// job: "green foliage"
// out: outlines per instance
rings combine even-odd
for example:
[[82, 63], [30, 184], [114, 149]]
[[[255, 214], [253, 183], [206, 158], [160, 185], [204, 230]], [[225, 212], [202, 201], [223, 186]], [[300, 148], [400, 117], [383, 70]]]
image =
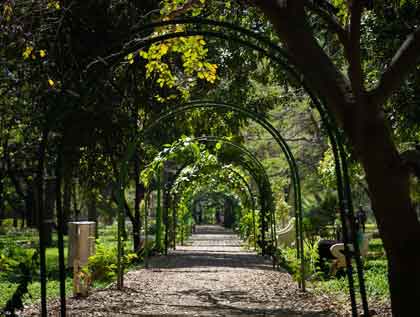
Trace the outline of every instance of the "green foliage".
[[12, 241], [5, 242], [0, 242], [0, 277], [4, 278], [5, 277], [10, 280], [13, 281], [19, 280], [22, 273], [22, 265], [29, 269], [33, 273], [36, 269], [36, 263], [37, 251], [34, 249], [29, 249], [18, 246]]
[[258, 225], [259, 221], [259, 212], [256, 210], [252, 211], [254, 210], [244, 209], [246, 210], [243, 210], [242, 216], [239, 222], [239, 233], [241, 237], [246, 243], [249, 247], [254, 246], [256, 242], [254, 238], [254, 226], [255, 224], [255, 229], [256, 237], [258, 237], [260, 232], [260, 229]]
[[305, 210], [303, 222], [304, 232], [307, 238], [313, 241], [318, 236], [324, 237], [329, 235], [327, 226], [333, 224], [337, 217], [337, 213], [339, 212], [338, 206], [338, 202], [337, 198], [334, 194], [328, 193], [321, 198], [322, 200], [311, 206], [307, 206]]
[[[3, 311], [5, 315], [15, 316], [15, 310], [23, 308], [23, 304], [24, 296], [29, 292], [28, 287], [29, 285], [37, 274], [38, 262], [38, 252], [33, 249], [26, 249], [16, 246], [11, 243], [6, 245], [0, 245], [0, 278], [3, 279], [7, 278], [10, 281], [16, 283], [16, 287], [13, 292], [8, 292], [11, 296], [7, 301]], [[12, 287], [13, 284], [9, 286]]]
[[[280, 266], [284, 267], [296, 280], [300, 280], [302, 278], [301, 271], [301, 261], [297, 258], [296, 253], [296, 249], [287, 247], [286, 248], [278, 249], [277, 252], [277, 256]], [[306, 242], [304, 245], [304, 270], [305, 274], [304, 279], [306, 280], [310, 278], [312, 279], [318, 275], [316, 268], [316, 264], [319, 258], [316, 242]]]
[[[333, 152], [331, 146], [329, 146], [324, 153], [323, 157], [319, 162], [317, 171], [320, 180], [324, 187], [330, 190], [337, 190], [337, 184], [335, 168], [335, 162]], [[365, 191], [366, 185], [365, 178], [365, 174], [361, 164], [354, 160], [351, 155], [348, 153], [346, 154], [348, 166], [348, 171], [353, 192], [357, 196], [362, 195]]]
[[[366, 290], [369, 299], [373, 299], [387, 302], [389, 299], [389, 288], [386, 265], [386, 261], [383, 257], [381, 260], [373, 261], [368, 261], [365, 265], [364, 274]], [[348, 288], [348, 280], [345, 276], [341, 278], [333, 278], [324, 280], [314, 281], [315, 291], [323, 293], [327, 293], [336, 296], [339, 294], [342, 296], [348, 296], [349, 289]]]
[[[191, 36], [189, 37], [181, 37], [167, 40], [153, 44], [146, 50], [141, 50], [137, 53], [147, 61], [145, 66], [146, 70], [146, 78], [151, 79], [156, 77], [156, 82], [160, 88], [164, 87], [169, 89], [176, 88], [166, 98], [158, 94], [154, 96], [158, 102], [165, 102], [177, 98], [176, 91], [180, 93], [183, 100], [189, 99], [190, 91], [196, 84], [197, 79], [203, 80], [213, 84], [217, 78], [217, 65], [208, 61], [208, 50], [206, 47], [206, 42], [202, 36]], [[185, 1], [163, 1], [161, 10], [160, 11], [162, 20], [166, 20], [175, 12], [179, 10], [189, 12], [194, 16], [200, 14], [204, 0], [200, 0], [195, 6], [191, 6]], [[182, 25], [176, 25], [178, 26], [162, 27], [155, 29], [153, 36], [157, 36], [172, 32], [181, 32], [186, 31], [186, 26]], [[173, 69], [178, 65], [174, 62], [179, 55], [183, 72], [182, 77], [179, 70]], [[133, 64], [136, 53], [127, 54], [126, 59], [129, 64]]]
[[87, 268], [91, 275], [92, 281], [102, 281], [109, 282], [116, 278], [117, 274], [117, 250], [115, 246], [114, 247], [106, 246], [101, 243], [96, 243], [96, 252], [94, 256], [89, 257]]
[[[89, 273], [91, 277], [92, 281], [107, 282], [111, 282], [116, 278], [117, 274], [117, 248], [114, 246], [107, 245], [97, 241], [96, 246], [96, 252], [94, 256], [89, 257], [87, 266], [84, 270]], [[138, 260], [138, 255], [134, 253], [130, 252], [125, 254], [123, 260], [124, 266], [130, 265]]]

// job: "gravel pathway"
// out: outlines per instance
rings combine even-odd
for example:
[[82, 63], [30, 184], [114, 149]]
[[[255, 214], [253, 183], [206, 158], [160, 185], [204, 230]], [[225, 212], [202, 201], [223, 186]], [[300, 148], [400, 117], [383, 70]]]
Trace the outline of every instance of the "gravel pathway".
[[[197, 231], [188, 242], [186, 246], [179, 247], [166, 256], [161, 256], [150, 259], [148, 269], [140, 269], [127, 273], [125, 277], [125, 287], [123, 291], [118, 291], [113, 287], [101, 290], [96, 290], [86, 299], [69, 299], [67, 304], [69, 316], [235, 316], [239, 315], [252, 316], [339, 316], [351, 314], [348, 307], [325, 295], [315, 295], [310, 292], [302, 293], [289, 274], [283, 271], [274, 271], [269, 260], [250, 252], [244, 251], [240, 246], [241, 242], [235, 234], [219, 226], [198, 226]], [[56, 302], [51, 304], [50, 311], [55, 311], [58, 307]], [[32, 314], [27, 310], [28, 315]]]

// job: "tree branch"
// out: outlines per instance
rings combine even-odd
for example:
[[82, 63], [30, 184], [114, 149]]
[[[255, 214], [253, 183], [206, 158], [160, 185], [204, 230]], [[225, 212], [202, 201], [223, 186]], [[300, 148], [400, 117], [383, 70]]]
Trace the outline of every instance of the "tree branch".
[[416, 63], [420, 58], [420, 27], [411, 33], [395, 54], [390, 63], [384, 72], [377, 87], [371, 91], [371, 97], [373, 102], [378, 105], [382, 105], [401, 84], [409, 73], [413, 70]]
[[279, 1], [273, 0], [261, 0], [254, 3], [268, 16], [290, 56], [293, 56], [293, 62], [304, 78], [306, 83], [313, 92], [316, 92], [317, 96], [323, 99], [336, 117], [339, 124], [343, 125], [351, 125], [350, 119], [353, 115], [354, 96], [349, 81], [334, 64], [325, 51], [321, 48], [312, 31], [312, 29], [308, 23], [305, 8], [306, 0], [287, 0], [285, 7], [279, 5]]
[[348, 42], [348, 38], [346, 30], [343, 28], [340, 22], [337, 18], [337, 17], [329, 13], [329, 12], [318, 5], [315, 4], [313, 0], [306, 0], [305, 7], [309, 8], [308, 9], [316, 14], [326, 22], [330, 30], [335, 33], [338, 37], [341, 43], [343, 44], [344, 48], [347, 48], [349, 44]]
[[346, 54], [349, 64], [349, 68], [348, 73], [351, 83], [353, 91], [356, 97], [360, 97], [363, 90], [363, 73], [361, 65], [360, 40], [360, 32], [361, 16], [363, 8], [362, 1], [360, 0], [353, 0], [351, 4], [350, 10], [351, 18], [350, 16], [349, 35], [349, 44], [348, 49]]

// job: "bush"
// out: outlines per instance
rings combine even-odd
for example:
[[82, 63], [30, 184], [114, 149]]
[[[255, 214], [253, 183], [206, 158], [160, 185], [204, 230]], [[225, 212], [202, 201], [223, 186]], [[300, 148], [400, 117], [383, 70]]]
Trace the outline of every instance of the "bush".
[[[239, 223], [239, 233], [241, 237], [249, 246], [254, 245], [256, 241], [254, 239], [254, 216], [252, 210], [247, 210], [243, 215]], [[259, 225], [258, 227], [259, 219], [259, 213], [255, 211], [255, 219], [256, 229], [255, 227], [257, 237], [258, 237], [259, 231]]]
[[[105, 245], [97, 241], [96, 248], [96, 254], [88, 258], [88, 264], [86, 270], [90, 277], [91, 281], [110, 282], [117, 277], [117, 265], [118, 261], [117, 252], [117, 247], [113, 246]], [[130, 252], [124, 255], [123, 262], [124, 266], [130, 265], [138, 260], [138, 255]]]
[[28, 287], [37, 273], [38, 259], [38, 254], [37, 250], [31, 249], [26, 249], [7, 243], [9, 244], [2, 245], [0, 249], [0, 271], [3, 276], [1, 276], [14, 284], [9, 285], [14, 288], [13, 292], [7, 292], [9, 297], [3, 310], [3, 314], [14, 316], [15, 314], [15, 310], [23, 308], [23, 299], [26, 294], [28, 294]]
[[88, 258], [88, 270], [91, 276], [91, 280], [94, 281], [110, 282], [116, 277], [117, 269], [117, 251], [116, 247], [105, 246], [105, 245], [101, 243], [96, 243], [96, 254]]
[[[295, 280], [301, 279], [301, 260], [296, 257], [296, 248], [284, 248], [277, 250], [277, 259], [279, 260], [279, 264], [283, 267], [293, 276]], [[306, 243], [304, 246], [304, 265], [305, 279], [312, 278], [319, 275], [316, 266], [317, 261], [318, 263], [319, 256], [317, 248], [317, 244]]]
[[10, 241], [9, 242], [0, 244], [0, 275], [2, 275], [8, 280], [13, 282], [19, 280], [21, 276], [21, 265], [25, 265], [27, 267], [32, 271], [36, 271], [37, 269], [36, 263], [37, 257], [35, 249], [26, 249], [16, 245]]
[[319, 204], [308, 209], [309, 211], [304, 215], [303, 224], [305, 234], [307, 239], [314, 241], [319, 236], [329, 236], [330, 234], [328, 228], [328, 226], [333, 224], [335, 220], [337, 211], [337, 199], [334, 195], [328, 194]]

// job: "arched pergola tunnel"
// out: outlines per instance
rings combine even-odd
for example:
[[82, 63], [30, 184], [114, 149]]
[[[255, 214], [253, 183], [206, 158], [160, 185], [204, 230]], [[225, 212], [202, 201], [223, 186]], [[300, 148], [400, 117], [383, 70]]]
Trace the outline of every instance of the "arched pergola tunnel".
[[[263, 252], [265, 252], [265, 232], [268, 227], [268, 223], [270, 223], [271, 229], [271, 240], [275, 241], [275, 222], [273, 206], [267, 205], [267, 202], [270, 201], [267, 196], [263, 197], [264, 192], [265, 193], [271, 196], [271, 187], [268, 176], [266, 173], [264, 168], [257, 158], [248, 150], [242, 146], [220, 137], [210, 136], [205, 137], [191, 138], [187, 142], [199, 141], [200, 142], [211, 142], [213, 143], [222, 142], [234, 148], [242, 153], [249, 159], [252, 164], [241, 159], [240, 165], [244, 167], [252, 176], [258, 186], [260, 194], [261, 218], [261, 241]], [[173, 177], [166, 189], [169, 192], [176, 178]], [[171, 153], [175, 153], [173, 151], [182, 147], [182, 142], [175, 147]], [[185, 166], [184, 164], [183, 167], [174, 175], [179, 175], [179, 174]], [[167, 248], [165, 247], [165, 254]], [[169, 195], [165, 195], [167, 198]], [[267, 216], [269, 213], [269, 219]], [[169, 244], [165, 243], [166, 246]]]
[[[231, 214], [231, 224], [238, 224], [242, 221], [243, 209], [249, 199], [248, 195], [245, 200], [241, 192], [242, 188], [238, 188], [238, 185], [244, 186], [243, 185], [240, 179], [231, 179], [226, 183], [226, 178], [217, 173], [211, 167], [204, 171], [205, 167], [196, 178], [188, 181], [183, 181], [175, 186], [178, 193], [178, 189], [182, 194], [177, 197], [183, 197], [179, 199], [188, 205], [189, 205], [190, 215], [194, 220], [196, 224], [200, 224], [202, 217], [197, 217], [196, 210], [196, 203], [204, 197], [223, 197], [225, 201], [228, 197], [231, 200], [236, 200], [238, 205], [234, 213]], [[211, 179], [203, 184], [197, 181], [206, 176], [206, 175]], [[173, 200], [173, 208], [178, 208], [178, 201]], [[178, 212], [174, 212], [172, 216], [173, 217], [172, 222], [174, 223], [175, 219], [175, 215], [178, 215]], [[211, 186], [214, 182], [219, 183], [219, 187], [215, 186]], [[230, 177], [231, 171], [226, 170], [227, 173]], [[175, 249], [175, 242], [172, 247]], [[239, 201], [241, 206], [239, 209]], [[181, 246], [183, 241], [181, 238]], [[254, 215], [255, 210], [252, 211]], [[253, 228], [255, 229], [254, 223]]]
[[[215, 21], [198, 18], [187, 18], [175, 20], [158, 22], [138, 28], [138, 32], [150, 29], [160, 26], [181, 24], [197, 26], [198, 30], [194, 30], [182, 32], [175, 32], [138, 41], [134, 41], [132, 46], [129, 46], [118, 54], [111, 55], [106, 62], [112, 64], [124, 57], [128, 52], [134, 52], [139, 49], [154, 43], [160, 42], [166, 39], [188, 36], [201, 35], [207, 37], [212, 37], [235, 42], [259, 52], [273, 60], [285, 69], [293, 79], [303, 87], [311, 98], [313, 105], [320, 113], [322, 122], [327, 131], [333, 151], [336, 171], [338, 194], [344, 238], [344, 244], [346, 259], [351, 303], [353, 315], [357, 315], [356, 300], [354, 288], [353, 271], [351, 261], [352, 254], [353, 254], [356, 261], [358, 278], [363, 309], [366, 315], [368, 312], [368, 306], [363, 275], [363, 269], [360, 254], [359, 246], [355, 243], [356, 237], [354, 218], [354, 212], [352, 202], [347, 165], [347, 160], [342, 140], [342, 135], [336, 125], [333, 117], [318, 99], [306, 83], [304, 78], [300, 75], [299, 71], [294, 65], [292, 57], [284, 50], [270, 40], [261, 35], [228, 22]], [[351, 228], [347, 227], [346, 219], [350, 219]], [[351, 243], [354, 248], [354, 253], [349, 253]], [[348, 232], [350, 232], [352, 237], [350, 242], [348, 238]], [[209, 27], [211, 30], [203, 30], [204, 27]], [[223, 32], [219, 31], [223, 28]]]
[[[208, 165], [207, 168], [221, 169], [220, 168], [227, 170], [230, 173], [234, 174], [239, 181], [246, 189], [248, 204], [252, 211], [253, 223], [253, 234], [254, 246], [254, 250], [256, 250], [256, 243], [257, 239], [256, 228], [255, 212], [257, 208], [255, 200], [254, 193], [253, 193], [250, 185], [243, 175], [237, 171], [237, 170], [230, 166], [222, 165]], [[174, 179], [176, 179], [179, 174], [187, 165], [183, 165], [175, 174]], [[177, 199], [178, 195], [174, 193], [172, 195], [172, 201], [176, 204]], [[171, 185], [174, 186], [174, 181]], [[175, 248], [175, 244], [173, 247]]]
[[[170, 195], [169, 193], [174, 185], [175, 181], [184, 169], [195, 163], [193, 158], [188, 157], [181, 165], [181, 167], [177, 169], [173, 176], [168, 178], [164, 186], [164, 192], [163, 196], [166, 200], [163, 205], [164, 207], [164, 214], [167, 215], [167, 210], [170, 204], [168, 201], [175, 201], [175, 196], [170, 199]], [[248, 188], [248, 191], [253, 208], [255, 209], [255, 202], [250, 188], [245, 179], [236, 171], [233, 168], [229, 167], [228, 170], [235, 173], [236, 177], [240, 177], [241, 182]], [[184, 143], [181, 142], [171, 149], [172, 154], [182, 150]], [[256, 167], [248, 166], [247, 167], [254, 177], [256, 184], [258, 181], [257, 175], [254, 171]], [[169, 244], [167, 240], [168, 234], [165, 230], [165, 253], [167, 252], [167, 248]], [[208, 169], [216, 166], [205, 165], [202, 169], [206, 168]], [[196, 140], [189, 138], [188, 143], [194, 142], [198, 140]], [[161, 190], [161, 186], [158, 186], [158, 196], [160, 196], [159, 191]], [[164, 150], [158, 157], [163, 153], [170, 154]], [[205, 138], [200, 138], [201, 142], [205, 141]], [[209, 137], [207, 141], [213, 141]], [[223, 165], [219, 165], [216, 167], [220, 168]], [[252, 153], [247, 153], [249, 157]], [[214, 137], [213, 142], [217, 140]], [[261, 166], [257, 167], [261, 170]], [[158, 176], [161, 173], [157, 172]], [[254, 160], [256, 158], [250, 157]], [[221, 141], [225, 140], [220, 138]], [[167, 225], [165, 229], [168, 229]], [[174, 220], [176, 218], [173, 216]], [[160, 169], [160, 167], [157, 168]]]
[[[194, 30], [172, 33], [133, 41], [120, 52], [94, 62], [89, 65], [88, 70], [98, 66], [113, 67], [119, 63], [127, 54], [156, 43], [172, 38], [200, 35], [207, 37], [218, 38], [227, 41], [232, 41], [259, 52], [284, 68], [294, 80], [305, 89], [312, 101], [312, 106], [319, 111], [324, 126], [328, 134], [334, 155], [338, 194], [344, 238], [344, 242], [351, 303], [353, 315], [357, 316], [356, 300], [351, 259], [349, 249], [350, 243], [355, 247], [354, 257], [356, 261], [360, 291], [364, 313], [368, 315], [368, 307], [364, 284], [363, 273], [359, 247], [356, 241], [354, 226], [354, 216], [349, 178], [347, 167], [347, 160], [342, 139], [342, 134], [336, 125], [334, 120], [322, 103], [309, 88], [299, 71], [293, 64], [293, 57], [289, 56], [284, 50], [260, 34], [242, 28], [227, 22], [214, 21], [196, 18], [183, 19], [159, 22], [139, 27], [133, 35], [157, 27], [180, 24], [193, 26]], [[46, 290], [45, 248], [41, 232], [40, 233], [40, 251], [41, 291]], [[62, 251], [64, 247], [63, 242], [63, 227], [62, 216], [58, 211], [59, 225], [59, 240], [58, 249]], [[61, 301], [61, 312], [65, 314], [65, 289], [61, 287], [60, 297]], [[42, 296], [41, 307], [43, 316], [47, 315], [45, 296]], [[119, 187], [120, 191], [124, 182], [124, 173], [120, 173]], [[64, 258], [60, 256], [60, 272], [63, 267]], [[64, 285], [64, 275], [60, 274], [60, 285]], [[128, 149], [126, 158], [129, 159], [133, 149]], [[351, 228], [347, 227], [346, 218], [350, 220]], [[352, 242], [348, 238], [348, 231], [352, 234]], [[295, 193], [300, 201], [300, 190]], [[303, 253], [303, 246], [299, 252]], [[40, 218], [44, 219], [41, 212]], [[302, 223], [298, 223], [299, 228]]]
[[[301, 272], [303, 277], [304, 264], [303, 251], [303, 231], [302, 220], [303, 216], [300, 183], [300, 179], [296, 162], [290, 149], [287, 143], [278, 131], [269, 123], [267, 119], [256, 113], [240, 107], [220, 102], [204, 101], [193, 101], [182, 106], [177, 107], [173, 110], [166, 113], [157, 119], [146, 128], [143, 132], [144, 137], [147, 137], [148, 132], [155, 127], [162, 121], [173, 118], [179, 114], [183, 114], [190, 110], [197, 109], [213, 109], [225, 111], [234, 111], [244, 115], [263, 127], [275, 140], [287, 161], [292, 176], [291, 179], [294, 196], [294, 207], [297, 226], [296, 235], [297, 257], [300, 258], [301, 264]], [[305, 287], [303, 281], [302, 288]], [[261, 164], [261, 168], [264, 169]]]
[[[163, 225], [165, 229], [164, 253], [166, 254], [168, 249], [172, 241], [172, 248], [175, 248], [175, 234], [177, 230], [175, 226], [178, 218], [178, 214], [175, 209], [178, 202], [175, 196], [180, 197], [184, 197], [184, 192], [191, 188], [190, 185], [195, 183], [201, 178], [203, 174], [216, 178], [219, 183], [221, 183], [227, 179], [221, 179], [219, 174], [215, 174], [213, 169], [216, 165], [210, 165], [208, 166], [204, 166], [197, 170], [192, 171], [195, 175], [194, 177], [186, 178], [186, 175], [182, 175], [182, 180], [176, 183], [173, 181], [177, 178], [169, 179], [169, 183], [163, 184], [153, 190], [164, 190], [163, 198], [164, 198], [163, 204], [164, 208], [163, 215]], [[236, 191], [238, 190], [237, 185], [243, 186], [242, 179], [235, 178], [232, 182], [224, 183], [224, 187], [231, 188], [227, 190], [240, 194]], [[177, 172], [188, 168], [188, 165], [183, 165]], [[169, 209], [172, 204], [172, 220], [170, 217]], [[172, 230], [171, 241], [169, 241], [169, 230]], [[251, 198], [247, 196], [246, 199], [248, 202]], [[223, 165], [217, 165], [219, 169]], [[192, 214], [189, 214], [189, 218], [192, 218]], [[176, 189], [176, 193], [172, 190]], [[181, 172], [176, 174], [181, 175]], [[227, 170], [230, 174], [231, 171]], [[246, 191], [245, 194], [249, 194]]]

